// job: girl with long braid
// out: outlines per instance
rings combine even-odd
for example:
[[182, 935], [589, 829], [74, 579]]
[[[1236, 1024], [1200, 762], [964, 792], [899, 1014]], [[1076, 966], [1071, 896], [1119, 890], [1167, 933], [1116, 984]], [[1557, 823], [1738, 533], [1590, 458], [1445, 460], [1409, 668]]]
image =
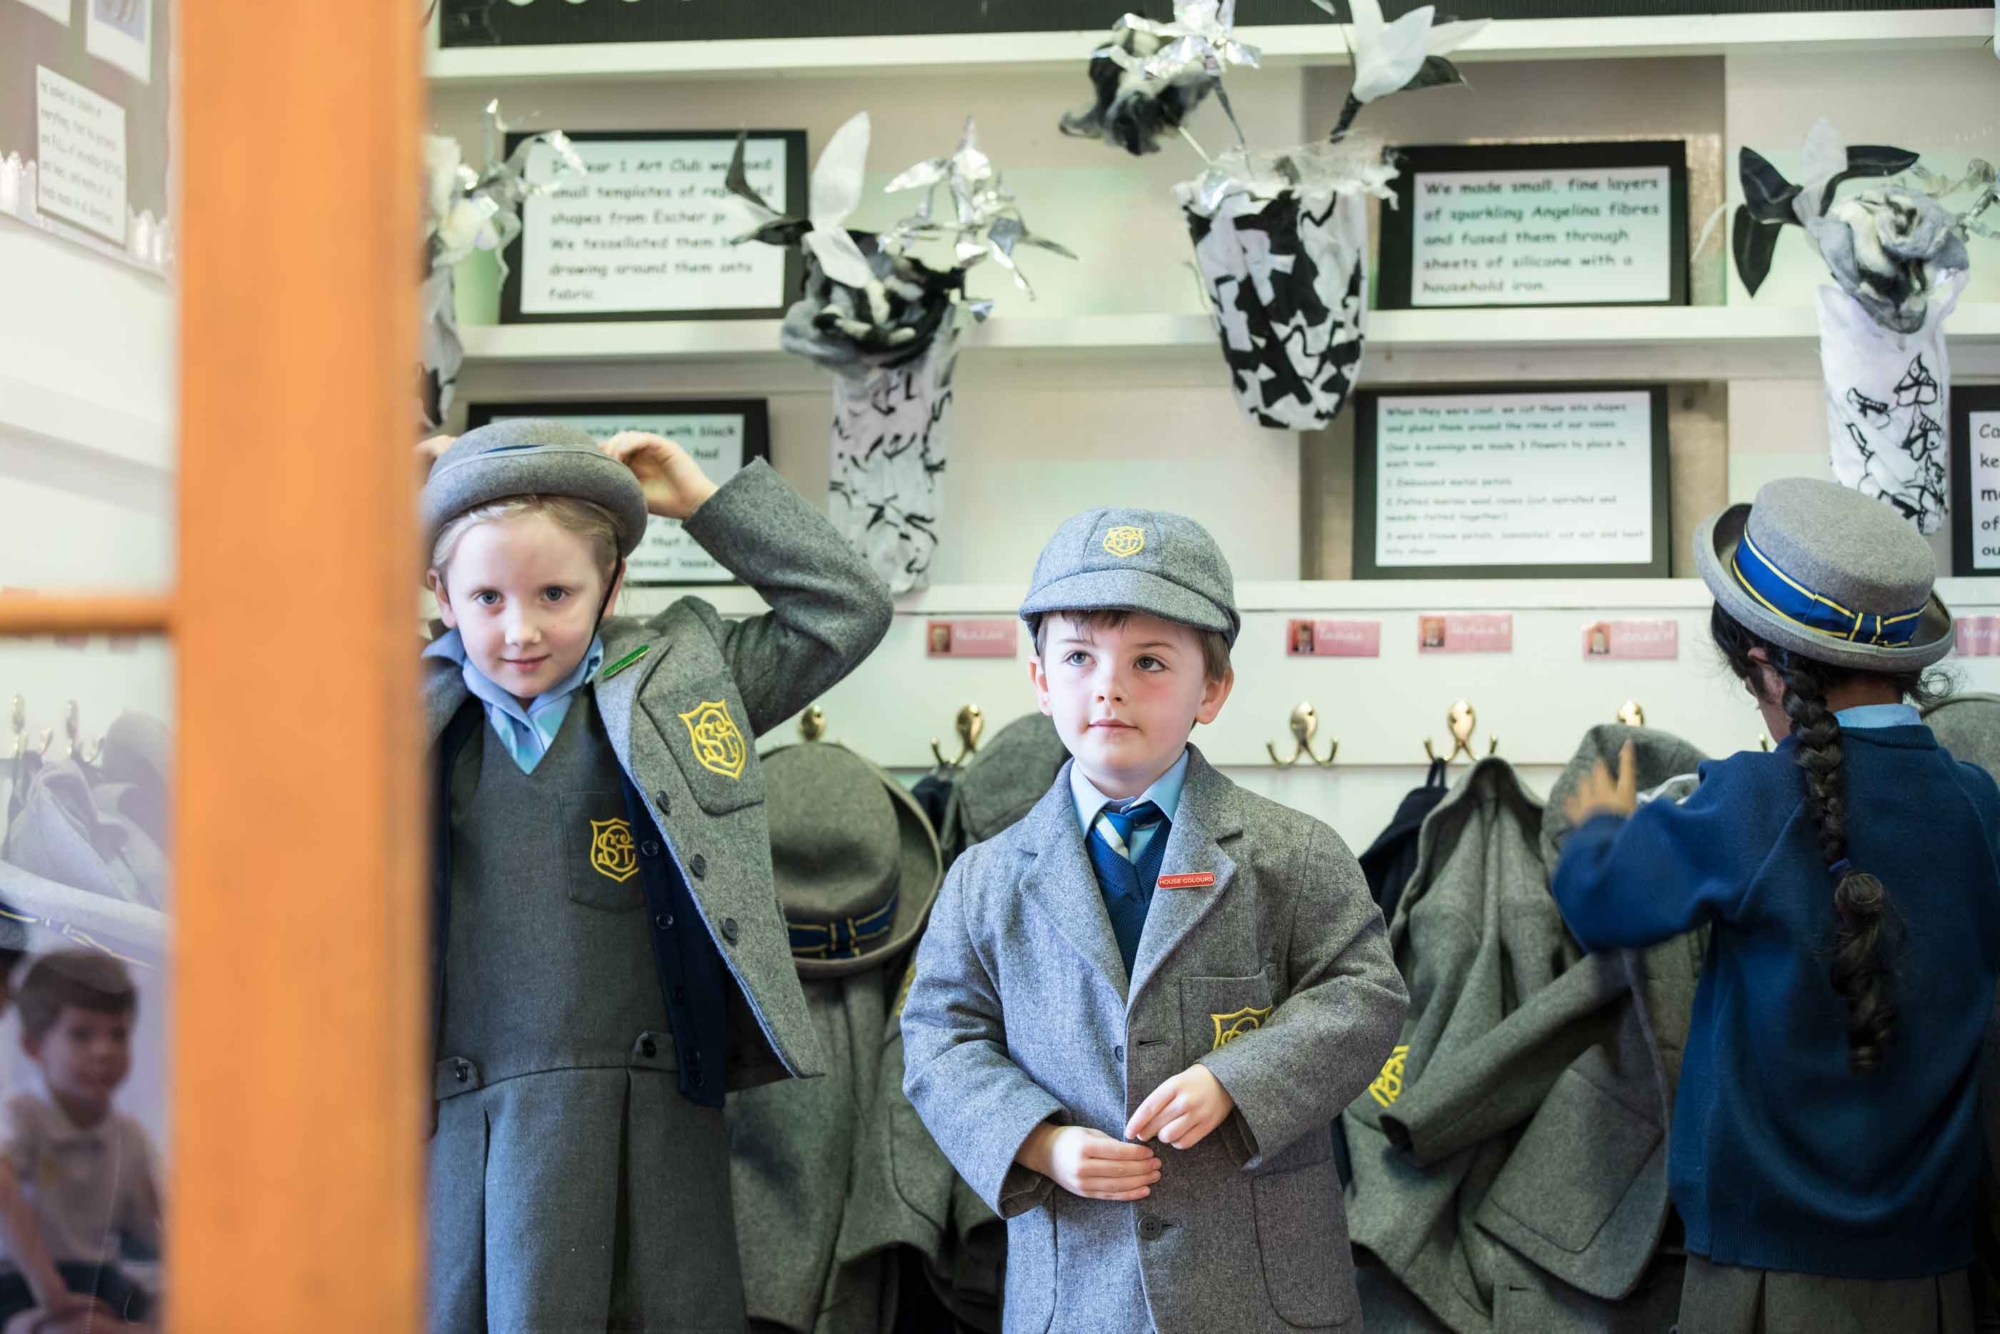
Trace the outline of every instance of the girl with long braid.
[[1715, 598], [1712, 637], [1780, 743], [1772, 754], [1746, 753], [1702, 766], [1700, 787], [1682, 801], [1639, 799], [1629, 753], [1579, 786], [1553, 889], [1571, 931], [1588, 950], [1647, 946], [1699, 927], [1710, 928], [1669, 1142], [1669, 1179], [1688, 1251], [1680, 1334], [1930, 1334], [1974, 1329], [1969, 1277], [1982, 1158], [1978, 1100], [1981, 1053], [2000, 970], [2000, 790], [1985, 771], [1952, 759], [1922, 723], [1916, 706], [1935, 697], [1925, 673], [1951, 649], [1953, 620], [1933, 591], [1935, 563], [1925, 539], [1890, 509], [1827, 481], [1785, 480], [1706, 522], [1696, 536], [1697, 565]]

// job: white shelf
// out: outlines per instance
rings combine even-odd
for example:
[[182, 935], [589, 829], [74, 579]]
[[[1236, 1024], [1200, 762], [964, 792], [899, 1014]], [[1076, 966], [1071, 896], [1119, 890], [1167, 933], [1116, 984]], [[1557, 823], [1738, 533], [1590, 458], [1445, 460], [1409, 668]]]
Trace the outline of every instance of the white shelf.
[[[1817, 318], [1810, 308], [1754, 305], [1739, 307], [1629, 307], [1371, 311], [1363, 378], [1366, 383], [1418, 383], [1532, 375], [1565, 380], [1649, 379], [1670, 381], [1815, 377], [1819, 374]], [[550, 366], [631, 362], [797, 364], [780, 350], [777, 320], [501, 325], [462, 329], [469, 365]], [[998, 316], [968, 333], [969, 365], [978, 365], [983, 353], [1004, 352], [1027, 358], [1074, 360], [1080, 354], [1169, 354], [1194, 374], [1209, 377], [1217, 358], [1216, 332], [1202, 314], [1141, 314], [1066, 317]], [[1955, 376], [2000, 376], [2000, 303], [1961, 306], [1948, 325]]]
[[[1051, 67], [1080, 63], [1104, 38], [1103, 30], [1082, 31], [585, 44], [431, 50], [429, 76], [440, 85], [710, 78], [777, 75], [853, 76], [922, 69]], [[1971, 47], [1990, 40], [1994, 32], [1991, 10], [1944, 9], [1875, 13], [1718, 15], [1497, 21], [1453, 58], [1461, 61], [1703, 56], [1752, 53], [1803, 54]], [[1335, 65], [1348, 63], [1345, 25], [1325, 23], [1240, 28], [1241, 39], [1261, 47], [1269, 64]]]

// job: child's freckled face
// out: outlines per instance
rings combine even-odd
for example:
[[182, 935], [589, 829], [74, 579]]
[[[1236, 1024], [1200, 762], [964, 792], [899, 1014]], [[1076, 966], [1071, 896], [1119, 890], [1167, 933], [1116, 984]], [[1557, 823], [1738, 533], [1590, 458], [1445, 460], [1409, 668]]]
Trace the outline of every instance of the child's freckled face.
[[555, 686], [581, 663], [595, 634], [607, 584], [588, 539], [565, 528], [544, 513], [529, 513], [476, 525], [461, 535], [444, 576], [431, 572], [444, 623], [460, 632], [468, 657], [483, 674], [519, 699], [531, 700]]
[[1195, 723], [1213, 722], [1227, 697], [1233, 679], [1207, 680], [1199, 634], [1185, 625], [1135, 613], [1120, 627], [1089, 626], [1060, 615], [1051, 615], [1044, 627], [1044, 651], [1030, 666], [1041, 709], [1054, 720], [1063, 741], [1086, 777], [1107, 796], [1121, 799], [1138, 795], [1177, 761]]

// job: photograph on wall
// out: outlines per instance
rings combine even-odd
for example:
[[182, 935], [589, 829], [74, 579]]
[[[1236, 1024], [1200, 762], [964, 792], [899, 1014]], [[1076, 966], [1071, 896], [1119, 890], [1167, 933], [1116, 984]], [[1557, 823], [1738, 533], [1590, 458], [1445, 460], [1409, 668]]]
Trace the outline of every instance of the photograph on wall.
[[1400, 165], [1395, 206], [1381, 211], [1379, 309], [1617, 305], [1682, 305], [1688, 302], [1688, 188], [1685, 141], [1399, 146], [1388, 150]]
[[[755, 459], [769, 459], [769, 426], [766, 400], [655, 400], [624, 402], [473, 403], [468, 406], [467, 430], [497, 421], [528, 417], [558, 421], [586, 431], [601, 443], [626, 430], [662, 435], [685, 447], [712, 482], [722, 486]], [[640, 548], [629, 558], [626, 579], [629, 585], [733, 584], [737, 578], [688, 537], [679, 521], [654, 516]]]
[[1354, 578], [1503, 578], [1668, 577], [1670, 570], [1670, 501], [1666, 389], [1660, 385], [1465, 387], [1364, 392], [1357, 397]]
[[0, 216], [157, 274], [169, 271], [173, 250], [169, 205], [171, 96], [168, 27], [171, 0], [0, 0]]
[[[505, 323], [782, 318], [804, 277], [797, 249], [733, 243], [749, 229], [725, 182], [737, 141], [734, 132], [576, 132], [567, 136], [585, 171], [523, 201], [521, 235], [508, 250], [500, 316]], [[748, 130], [744, 170], [752, 188], [782, 213], [804, 213], [807, 187], [806, 135], [803, 130]], [[542, 179], [547, 165], [537, 159], [555, 151], [546, 144], [535, 147], [527, 165], [528, 180]], [[528, 137], [509, 135], [508, 152]]]

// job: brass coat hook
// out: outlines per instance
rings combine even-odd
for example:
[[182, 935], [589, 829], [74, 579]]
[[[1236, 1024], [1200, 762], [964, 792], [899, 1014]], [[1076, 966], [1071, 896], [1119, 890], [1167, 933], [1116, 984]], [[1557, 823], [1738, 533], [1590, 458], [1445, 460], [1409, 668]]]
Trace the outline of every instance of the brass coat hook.
[[1301, 702], [1290, 713], [1289, 728], [1295, 743], [1290, 757], [1281, 757], [1272, 743], [1266, 743], [1273, 765], [1284, 767], [1295, 765], [1303, 758], [1309, 758], [1316, 766], [1329, 767], [1333, 766], [1338, 750], [1338, 740], [1331, 741], [1329, 750], [1324, 760], [1314, 752], [1311, 744], [1319, 724], [1318, 712], [1310, 702]]
[[812, 705], [807, 708], [799, 719], [798, 727], [802, 740], [809, 743], [822, 741], [827, 729], [825, 714], [819, 705]]
[[1768, 753], [1773, 750], [1773, 744], [1770, 738], [1767, 734], [1760, 734], [1758, 739], [1760, 747], [1763, 752]]
[[10, 758], [19, 759], [27, 752], [26, 708], [24, 698], [16, 694], [11, 700], [10, 718], [11, 724], [12, 746]]
[[67, 743], [66, 759], [74, 761], [80, 758], [81, 750], [81, 736], [80, 713], [78, 702], [73, 699], [66, 702], [63, 718], [63, 726]]
[[1617, 711], [1615, 717], [1618, 722], [1631, 727], [1642, 728], [1646, 725], [1646, 717], [1643, 707], [1635, 700], [1627, 700]]
[[[1470, 743], [1477, 726], [1477, 710], [1466, 700], [1455, 701], [1448, 711], [1447, 722], [1453, 742], [1452, 748], [1444, 760], [1448, 764], [1462, 755], [1475, 762], [1479, 757]], [[1432, 740], [1426, 737], [1423, 746], [1428, 757], [1434, 761], [1438, 760]], [[1498, 738], [1489, 736], [1488, 756], [1497, 754]]]
[[960, 744], [960, 754], [954, 759], [948, 760], [942, 755], [939, 738], [933, 737], [929, 743], [938, 766], [943, 767], [955, 767], [963, 765], [977, 750], [984, 726], [983, 711], [975, 704], [968, 704], [958, 711], [955, 721], [955, 728]]

